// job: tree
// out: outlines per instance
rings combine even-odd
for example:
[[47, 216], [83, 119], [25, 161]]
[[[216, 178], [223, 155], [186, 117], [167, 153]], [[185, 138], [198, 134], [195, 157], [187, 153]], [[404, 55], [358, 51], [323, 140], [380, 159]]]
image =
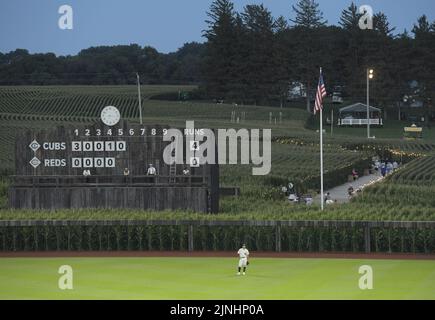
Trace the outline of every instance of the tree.
[[170, 61], [168, 62], [167, 71], [167, 75], [172, 81], [177, 82], [193, 83], [201, 80], [201, 70], [200, 68], [202, 60], [202, 56], [204, 53], [204, 45], [196, 42], [189, 42], [191, 43], [186, 43], [178, 50], [174, 53], [169, 54]]
[[418, 18], [417, 24], [414, 24], [412, 31], [414, 34], [416, 39], [420, 38], [421, 37], [427, 37], [431, 30], [431, 26], [427, 19], [427, 17], [426, 15], [422, 15], [422, 16]]
[[363, 59], [366, 47], [364, 41], [366, 32], [360, 29], [359, 25], [359, 21], [362, 16], [358, 11], [358, 7], [352, 2], [349, 7], [343, 10], [340, 18], [339, 25], [343, 28], [345, 35], [342, 51], [337, 52], [342, 62], [343, 76], [341, 79], [341, 85], [346, 84], [346, 92], [354, 99], [361, 95], [360, 90], [360, 79], [364, 77]]
[[327, 21], [323, 19], [323, 13], [318, 9], [319, 5], [313, 0], [300, 0], [297, 5], [292, 7], [296, 14], [295, 20], [290, 19], [295, 24], [294, 29], [298, 33], [299, 43], [294, 49], [298, 56], [297, 58], [299, 62], [296, 67], [300, 76], [300, 80], [305, 83], [307, 96], [306, 101], [306, 108], [308, 112], [311, 112], [311, 107], [310, 103], [311, 95], [311, 84], [312, 84], [316, 74], [318, 74], [317, 68], [320, 64], [318, 59], [320, 54], [319, 46], [321, 39], [317, 37], [318, 33], [316, 33], [317, 29], [326, 26]]
[[387, 16], [383, 13], [381, 12], [374, 14], [373, 19], [374, 29], [382, 35], [386, 37], [392, 37], [392, 32], [396, 30], [395, 26], [391, 28]]
[[220, 36], [225, 35], [233, 30], [234, 25], [235, 21], [235, 16], [234, 5], [231, 1], [227, 0], [214, 0], [210, 7], [210, 11], [206, 13], [210, 20], [205, 21], [208, 26], [207, 30], [203, 31], [204, 35], [209, 41], [217, 39]]
[[246, 68], [244, 74], [245, 81], [247, 82], [250, 90], [249, 95], [254, 100], [254, 104], [264, 101], [270, 92], [272, 87], [275, 82], [276, 70], [275, 60], [273, 59], [274, 41], [274, 20], [270, 11], [262, 5], [247, 5], [241, 15], [246, 33], [246, 37], [245, 46], [248, 50], [249, 54], [245, 59], [244, 64]]
[[237, 56], [239, 55], [235, 45], [238, 40], [237, 36], [239, 35], [236, 14], [234, 10], [234, 6], [232, 2], [228, 0], [214, 0], [210, 6], [210, 10], [207, 14], [208, 18], [206, 21], [208, 27], [203, 33], [204, 37], [208, 40], [206, 48], [203, 73], [205, 76], [205, 88], [209, 95], [218, 98], [229, 97], [231, 88], [231, 81], [237, 78], [236, 69], [236, 65], [239, 60]]
[[162, 83], [166, 84], [175, 83], [199, 83], [201, 75], [199, 69], [204, 49], [204, 44], [187, 44], [174, 53], [164, 54], [149, 46], [142, 48], [136, 44], [125, 46], [105, 46], [93, 47], [80, 51], [76, 56], [56, 56], [52, 53], [42, 54], [30, 54], [25, 50], [20, 49], [0, 56], [0, 83], [8, 85], [33, 84], [66, 84], [136, 84], [136, 72], [140, 73], [142, 83]]
[[339, 24], [343, 29], [348, 30], [352, 30], [359, 29], [359, 21], [362, 16], [363, 15], [358, 12], [358, 7], [352, 2], [350, 6], [342, 11], [340, 19]]
[[289, 27], [286, 19], [282, 15], [275, 19], [274, 26], [274, 32], [276, 33], [285, 32], [288, 28]]
[[366, 57], [366, 66], [375, 68], [377, 74], [378, 73], [373, 82], [373, 97], [376, 97], [376, 101], [378, 105], [384, 108], [386, 118], [388, 108], [394, 107], [394, 103], [400, 99], [398, 80], [397, 65], [394, 64], [398, 52], [393, 49], [392, 32], [396, 29], [391, 27], [386, 15], [381, 12], [377, 12], [373, 18], [374, 32], [366, 32], [367, 35], [367, 39], [371, 45], [367, 48]]
[[272, 58], [275, 64], [275, 82], [272, 89], [273, 94], [277, 96], [280, 103], [280, 107], [283, 107], [285, 99], [287, 98], [289, 87], [289, 83], [292, 75], [291, 60], [291, 56], [290, 52], [292, 48], [290, 44], [288, 44], [287, 38], [289, 31], [289, 27], [287, 21], [283, 16], [279, 16], [274, 23], [274, 45]]
[[[430, 111], [428, 107], [433, 106], [433, 102], [435, 98], [435, 78], [433, 70], [435, 70], [435, 62], [433, 58], [435, 55], [435, 21], [431, 24], [427, 19], [426, 14], [418, 18], [417, 24], [415, 24], [412, 30], [415, 36], [412, 53], [413, 57], [412, 71], [414, 80], [416, 79], [421, 89], [419, 94], [425, 105], [425, 111], [427, 115]], [[426, 119], [429, 119], [426, 114]]]
[[296, 14], [295, 20], [291, 19], [291, 21], [297, 26], [303, 27], [311, 29], [314, 28], [318, 28], [326, 25], [327, 21], [323, 19], [323, 14], [318, 8], [320, 5], [313, 0], [300, 0], [295, 7], [294, 4], [292, 7]]

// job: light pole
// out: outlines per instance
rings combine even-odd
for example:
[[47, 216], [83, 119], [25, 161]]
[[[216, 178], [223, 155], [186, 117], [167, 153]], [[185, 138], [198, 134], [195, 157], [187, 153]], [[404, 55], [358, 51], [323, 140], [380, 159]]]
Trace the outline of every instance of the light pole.
[[374, 70], [372, 69], [367, 69], [367, 138], [370, 139], [370, 113], [369, 109], [370, 107], [369, 88], [370, 87], [369, 84], [370, 80], [374, 78]]
[[138, 96], [138, 102], [140, 123], [141, 125], [143, 124], [142, 113], [141, 95], [140, 86], [140, 78], [138, 73], [136, 73], [137, 79]]

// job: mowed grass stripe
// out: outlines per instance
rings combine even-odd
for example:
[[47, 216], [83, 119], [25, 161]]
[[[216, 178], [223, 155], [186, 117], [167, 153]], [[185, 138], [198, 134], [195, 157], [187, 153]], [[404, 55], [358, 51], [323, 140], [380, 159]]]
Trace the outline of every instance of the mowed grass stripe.
[[[4, 259], [0, 260], [0, 299], [244, 299], [248, 300], [253, 299], [435, 299], [435, 261], [389, 260], [304, 259], [281, 259], [253, 258], [247, 276], [236, 276], [237, 258], [40, 258]], [[74, 290], [64, 291], [58, 289], [57, 283], [60, 276], [57, 272], [59, 266], [67, 264], [74, 268]], [[371, 265], [374, 272], [374, 290], [361, 290], [358, 286], [359, 275], [358, 270], [361, 265]]]

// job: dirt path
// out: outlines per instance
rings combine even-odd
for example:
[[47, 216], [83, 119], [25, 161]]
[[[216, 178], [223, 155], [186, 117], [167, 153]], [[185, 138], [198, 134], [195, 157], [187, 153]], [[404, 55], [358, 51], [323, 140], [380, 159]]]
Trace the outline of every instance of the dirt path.
[[[218, 251], [219, 252], [201, 251], [188, 252], [184, 251], [90, 251], [73, 252], [65, 251], [42, 251], [38, 252], [32, 251], [26, 252], [0, 252], [0, 258], [46, 258], [69, 257], [121, 257], [209, 257], [237, 257], [236, 252]], [[253, 251], [251, 254], [252, 259], [259, 258], [310, 258], [333, 259], [384, 259], [407, 260], [413, 259], [416, 260], [435, 260], [435, 255], [413, 254], [404, 254], [394, 253], [390, 254], [384, 253], [374, 253], [370, 254], [358, 253], [308, 253], [286, 252], [257, 252]]]
[[[337, 200], [338, 203], [345, 203], [349, 202], [348, 189], [351, 185], [355, 191], [358, 189], [362, 189], [371, 184], [379, 182], [384, 179], [380, 174], [376, 173], [371, 175], [363, 176], [353, 182], [349, 182], [331, 189], [325, 191], [325, 195], [328, 191], [332, 200]], [[320, 203], [320, 195], [317, 195], [314, 200], [315, 202]]]

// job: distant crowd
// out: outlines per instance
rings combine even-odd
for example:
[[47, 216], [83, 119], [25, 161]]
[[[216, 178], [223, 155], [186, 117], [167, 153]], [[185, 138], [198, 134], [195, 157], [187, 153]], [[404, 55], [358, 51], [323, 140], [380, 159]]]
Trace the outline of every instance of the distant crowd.
[[[396, 161], [388, 160], [382, 160], [378, 157], [373, 157], [371, 166], [369, 169], [370, 174], [378, 174], [384, 177], [392, 173], [400, 167], [400, 164]], [[285, 194], [289, 203], [295, 204], [300, 203], [310, 205], [313, 203], [313, 198], [311, 194], [299, 195], [294, 189], [292, 184], [289, 184], [289, 186], [283, 186], [281, 190], [283, 194]], [[337, 203], [337, 200], [332, 199], [330, 193], [326, 192], [324, 195], [324, 203], [328, 205]], [[362, 187], [355, 190], [351, 184], [347, 191], [350, 198], [357, 193], [362, 192]], [[349, 178], [353, 181], [358, 180], [360, 176], [357, 170], [353, 167]]]
[[373, 162], [372, 167], [373, 170], [380, 173], [383, 177], [393, 172], [399, 168], [399, 164], [395, 161], [391, 162], [392, 161], [380, 161], [379, 159], [375, 159]]
[[[382, 177], [384, 177], [392, 173], [398, 169], [400, 165], [397, 161], [387, 160], [382, 160], [378, 157], [373, 157], [372, 160], [371, 168], [370, 169], [370, 173], [376, 173], [382, 175]], [[350, 185], [348, 189], [348, 193], [349, 197], [352, 197], [357, 191], [357, 193], [362, 191], [360, 187], [355, 191], [352, 185]], [[357, 178], [358, 180], [358, 175], [355, 169], [353, 169], [352, 174], [352, 175], [354, 182]]]

